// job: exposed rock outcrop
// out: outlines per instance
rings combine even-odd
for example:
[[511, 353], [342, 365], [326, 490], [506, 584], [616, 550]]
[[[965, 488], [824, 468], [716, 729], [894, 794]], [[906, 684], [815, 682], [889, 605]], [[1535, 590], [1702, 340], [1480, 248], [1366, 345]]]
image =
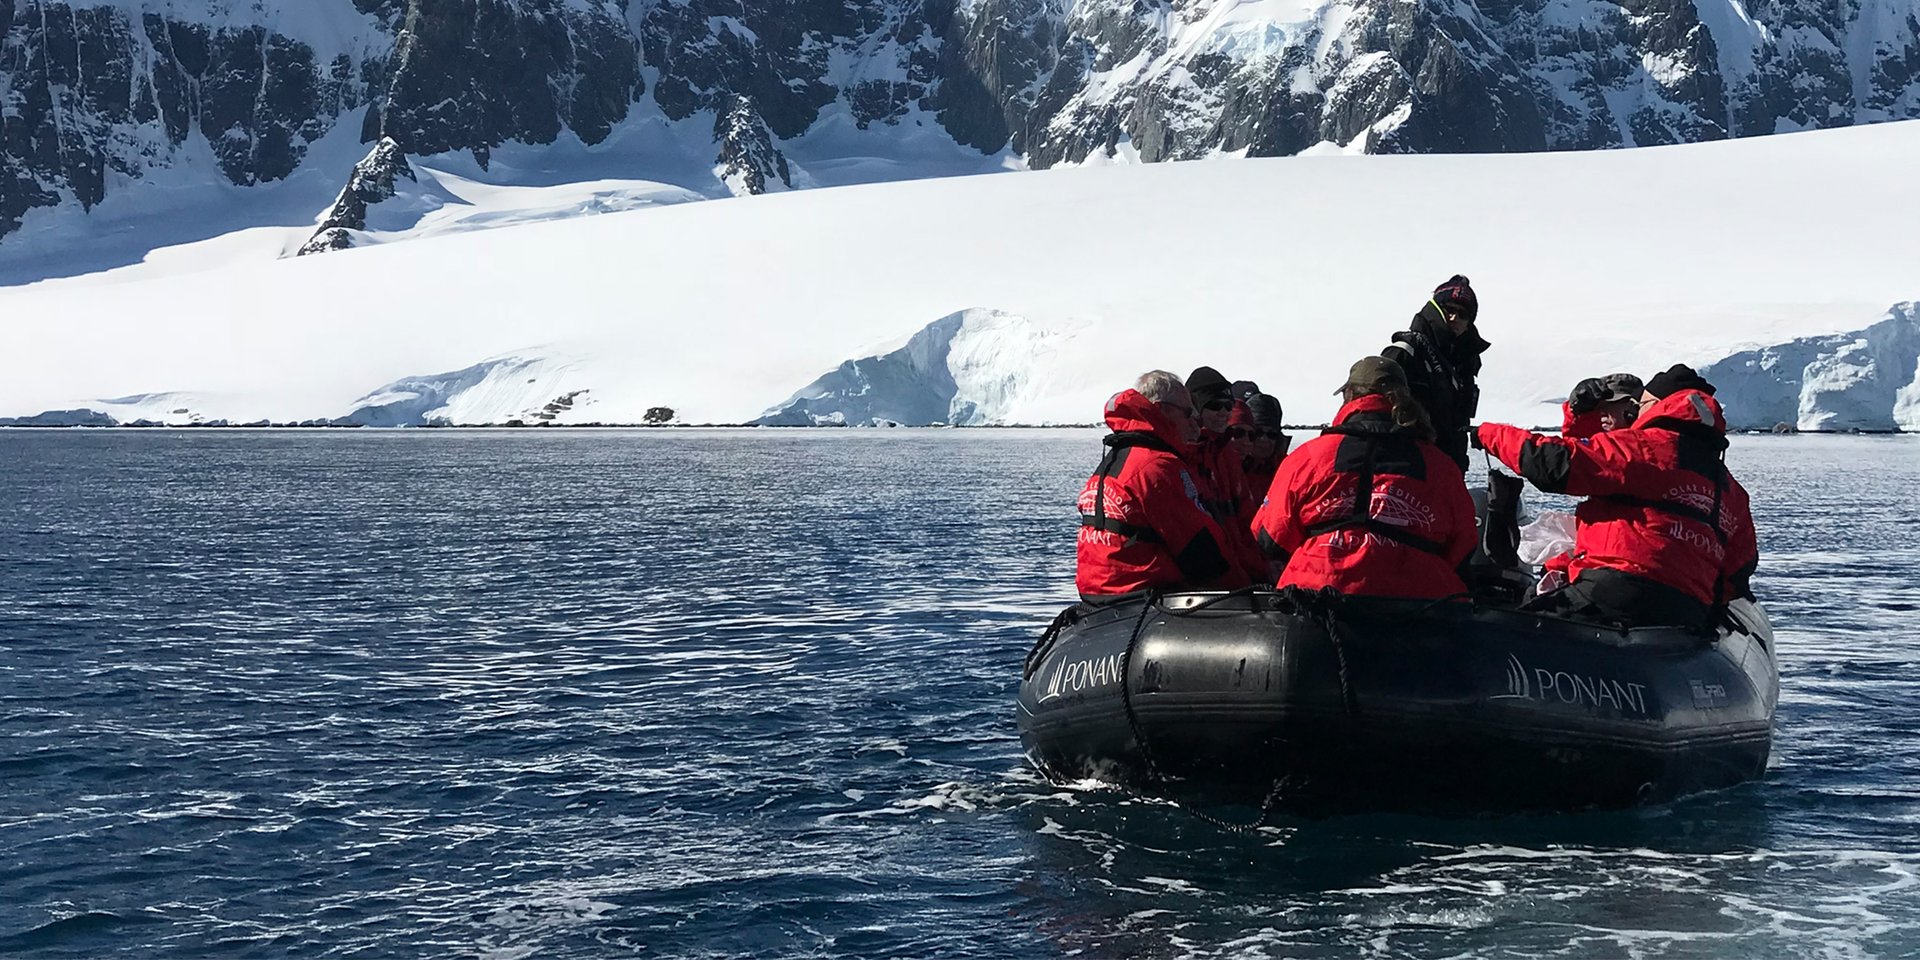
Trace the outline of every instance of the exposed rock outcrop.
[[336, 201], [323, 215], [316, 233], [296, 254], [301, 256], [350, 248], [353, 244], [354, 231], [366, 231], [368, 208], [395, 196], [397, 181], [417, 182], [416, 176], [396, 141], [384, 136], [363, 160], [356, 165], [345, 187]]
[[715, 176], [735, 195], [753, 195], [791, 187], [792, 180], [787, 159], [775, 145], [773, 134], [765, 121], [745, 96], [734, 95], [715, 117], [714, 136], [720, 150], [715, 162]]

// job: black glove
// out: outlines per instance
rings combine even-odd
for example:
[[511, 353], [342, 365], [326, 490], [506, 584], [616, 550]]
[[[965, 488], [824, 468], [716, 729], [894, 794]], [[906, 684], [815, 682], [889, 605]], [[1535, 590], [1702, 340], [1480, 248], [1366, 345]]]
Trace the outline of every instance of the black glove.
[[1578, 383], [1568, 397], [1568, 408], [1576, 415], [1587, 413], [1597, 408], [1611, 393], [1601, 378], [1587, 378]]
[[1474, 426], [1468, 426], [1467, 431], [1470, 445], [1473, 449], [1482, 450], [1486, 449], [1478, 433], [1478, 428]]

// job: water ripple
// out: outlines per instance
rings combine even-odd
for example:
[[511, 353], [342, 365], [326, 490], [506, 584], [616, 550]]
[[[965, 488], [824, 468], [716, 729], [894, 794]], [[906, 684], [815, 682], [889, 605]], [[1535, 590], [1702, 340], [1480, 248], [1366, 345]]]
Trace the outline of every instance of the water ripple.
[[1648, 811], [1483, 821], [1380, 817], [1283, 822], [1249, 837], [1095, 784], [1051, 786], [1023, 765], [1010, 698], [1033, 634], [1071, 594], [1072, 497], [1099, 451], [1093, 432], [0, 433], [0, 891], [0, 954], [37, 957], [790, 956], [1873, 956], [1920, 951], [1920, 763], [1905, 746], [1920, 723], [1911, 653], [1920, 618], [1909, 582], [1920, 548], [1911, 497], [1920, 469], [1910, 438], [1742, 438], [1734, 463], [1755, 494], [1767, 554], [1760, 585], [1778, 624], [1785, 677], [1775, 767], [1765, 782]]

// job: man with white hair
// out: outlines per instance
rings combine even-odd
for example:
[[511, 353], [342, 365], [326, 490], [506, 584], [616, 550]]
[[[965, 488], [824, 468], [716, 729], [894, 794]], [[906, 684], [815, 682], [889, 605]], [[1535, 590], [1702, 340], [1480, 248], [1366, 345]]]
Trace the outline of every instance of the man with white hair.
[[1082, 523], [1077, 542], [1077, 587], [1084, 601], [1094, 602], [1153, 588], [1234, 588], [1248, 584], [1247, 574], [1228, 559], [1224, 532], [1204, 505], [1188, 455], [1199, 428], [1191, 397], [1180, 378], [1168, 371], [1154, 370], [1140, 376], [1134, 387], [1116, 394], [1107, 403], [1105, 416], [1112, 433], [1103, 440], [1108, 450], [1077, 500]]

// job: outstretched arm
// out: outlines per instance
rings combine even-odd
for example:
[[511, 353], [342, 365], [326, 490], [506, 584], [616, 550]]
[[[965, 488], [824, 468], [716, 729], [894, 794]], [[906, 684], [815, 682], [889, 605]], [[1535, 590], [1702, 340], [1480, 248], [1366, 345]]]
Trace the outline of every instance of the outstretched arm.
[[1478, 442], [1487, 452], [1542, 491], [1580, 496], [1591, 496], [1627, 493], [1627, 471], [1630, 460], [1618, 437], [1608, 432], [1582, 440], [1538, 434], [1506, 424], [1484, 423], [1477, 428]]

